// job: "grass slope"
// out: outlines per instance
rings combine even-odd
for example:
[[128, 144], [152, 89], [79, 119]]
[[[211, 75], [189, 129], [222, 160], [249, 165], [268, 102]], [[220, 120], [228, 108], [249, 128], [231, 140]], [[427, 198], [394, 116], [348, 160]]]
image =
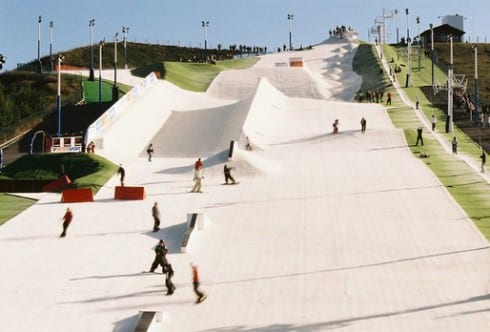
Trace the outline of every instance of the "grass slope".
[[26, 155], [20, 158], [3, 169], [3, 177], [7, 178], [22, 179], [45, 179], [52, 180], [57, 179], [60, 175], [65, 174], [72, 180], [71, 188], [90, 187], [96, 192], [100, 189], [105, 182], [116, 172], [117, 168], [115, 164], [100, 156], [94, 154], [76, 153], [49, 153], [45, 154]]
[[199, 92], [204, 92], [209, 86], [212, 81], [221, 71], [233, 69], [244, 69], [252, 66], [260, 59], [257, 57], [247, 57], [249, 58], [218, 61], [216, 65], [199, 63], [169, 62], [165, 62], [164, 66], [166, 71], [165, 79], [174, 84], [184, 89]]
[[[490, 216], [488, 212], [490, 208], [490, 185], [485, 181], [467, 164], [452, 154], [448, 154], [435, 138], [431, 135], [424, 134], [424, 147], [414, 146], [416, 139], [416, 128], [422, 125], [414, 110], [403, 103], [397, 93], [393, 90], [392, 106], [387, 106], [388, 113], [395, 127], [403, 129], [409, 147], [415, 157], [419, 158], [422, 152], [430, 154], [430, 158], [421, 159], [439, 179], [442, 184], [467, 214], [485, 237], [490, 240]], [[428, 118], [434, 113], [440, 119], [437, 130], [449, 139], [456, 135], [459, 141], [458, 150], [477, 159], [481, 149], [456, 126], [452, 134], [444, 134], [444, 126], [445, 114], [438, 108], [433, 106], [430, 101], [423, 94], [420, 88], [431, 81], [431, 71], [430, 60], [421, 60], [421, 67], [413, 70], [412, 75], [412, 87], [403, 89], [413, 102], [418, 95], [421, 107]], [[362, 90], [369, 88], [380, 89], [386, 86], [387, 75], [383, 70], [374, 46], [365, 44], [360, 46], [354, 60], [353, 67], [363, 78]], [[396, 58], [396, 48], [385, 45], [383, 52], [387, 59]], [[405, 79], [406, 71], [403, 71], [396, 76], [398, 81]], [[398, 59], [398, 64], [406, 65], [402, 59]], [[440, 71], [438, 75], [444, 75]], [[370, 64], [368, 69], [366, 64]]]
[[0, 210], [0, 225], [1, 225], [26, 209], [36, 202], [36, 200], [17, 196], [13, 195], [0, 193], [0, 206], [2, 207]]

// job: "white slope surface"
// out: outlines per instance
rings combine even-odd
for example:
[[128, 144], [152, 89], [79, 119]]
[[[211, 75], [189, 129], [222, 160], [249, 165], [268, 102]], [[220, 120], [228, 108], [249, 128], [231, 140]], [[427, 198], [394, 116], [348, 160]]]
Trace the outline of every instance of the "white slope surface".
[[[308, 69], [290, 69], [288, 80], [274, 81], [276, 63], [287, 62], [290, 53], [267, 55], [250, 71], [233, 71], [226, 84], [214, 83], [213, 93], [191, 99], [164, 82], [132, 106], [136, 112], [144, 112], [155, 104], [155, 115], [125, 118], [105, 134], [104, 154], [125, 164], [128, 185], [144, 185], [148, 197], [142, 201], [113, 201], [117, 177], [112, 178], [91, 203], [70, 204], [75, 216], [66, 238], [59, 240], [60, 218], [68, 205], [59, 203], [59, 194], [42, 194], [38, 203], [0, 227], [0, 331], [132, 331], [140, 310], [161, 310], [163, 319], [155, 326], [158, 331], [412, 331], [487, 331], [490, 325], [489, 246], [435, 176], [407, 148], [402, 132], [393, 127], [382, 105], [341, 102], [360, 81], [349, 65], [356, 47], [349, 43], [327, 43], [302, 54]], [[243, 122], [244, 113], [236, 104], [239, 95], [252, 98], [242, 129], [257, 148], [250, 152], [239, 147], [230, 163], [239, 185], [223, 187], [223, 160], [219, 136], [236, 118]], [[161, 237], [169, 246], [168, 260], [174, 265], [176, 293], [165, 297], [163, 275], [142, 273], [153, 261], [153, 248]], [[210, 221], [203, 230], [193, 234], [188, 252], [179, 253], [188, 212], [204, 213]], [[204, 194], [190, 194], [193, 161], [200, 156], [205, 162]], [[208, 295], [207, 301], [195, 306], [189, 262], [198, 263], [203, 289]], [[196, 144], [213, 152], [197, 154], [194, 146], [185, 145], [189, 130], [179, 131], [197, 122], [204, 127]], [[158, 201], [163, 217], [160, 233], [152, 233], [151, 206]], [[204, 114], [223, 111], [228, 104], [232, 113], [225, 121], [210, 120]], [[157, 153], [150, 164], [141, 152], [151, 139]], [[250, 78], [260, 70], [273, 74], [257, 78], [251, 93]], [[340, 133], [333, 136], [331, 125], [336, 118], [340, 120]], [[367, 133], [360, 134], [360, 117], [367, 118]], [[184, 112], [171, 121], [174, 127], [165, 129], [174, 112]], [[296, 92], [299, 85], [312, 87], [311, 91]], [[321, 91], [329, 100], [311, 97]], [[150, 134], [141, 132], [151, 126]]]

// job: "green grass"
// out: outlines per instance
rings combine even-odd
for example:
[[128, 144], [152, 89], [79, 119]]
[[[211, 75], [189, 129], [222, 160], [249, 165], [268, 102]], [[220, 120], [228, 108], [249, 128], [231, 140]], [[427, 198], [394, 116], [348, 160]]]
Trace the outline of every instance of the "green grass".
[[[439, 179], [455, 200], [467, 214], [485, 237], [490, 241], [490, 185], [485, 181], [467, 164], [455, 156], [446, 152], [436, 139], [428, 133], [424, 133], [424, 146], [414, 146], [416, 139], [416, 128], [422, 125], [414, 110], [403, 103], [397, 93], [393, 90], [394, 94], [391, 106], [387, 106], [388, 113], [395, 127], [403, 129], [409, 147], [415, 157], [419, 158], [421, 152], [430, 154], [430, 158], [421, 159]], [[481, 152], [480, 147], [469, 137], [456, 126], [451, 134], [445, 134], [445, 114], [441, 109], [434, 107], [421, 91], [420, 87], [431, 84], [431, 65], [429, 59], [421, 59], [421, 67], [418, 69], [418, 62], [414, 60], [415, 67], [412, 72], [412, 88], [403, 88], [408, 97], [415, 103], [415, 97], [419, 97], [421, 107], [428, 119], [434, 113], [438, 119], [438, 132], [443, 134], [449, 140], [456, 135], [459, 141], [458, 150], [477, 159]], [[372, 65], [375, 61], [378, 66], [358, 72], [366, 79], [367, 85], [373, 88], [386, 86], [386, 73], [379, 73], [379, 60], [368, 58], [377, 57], [373, 46], [368, 45], [373, 51], [365, 50], [354, 58], [354, 68], [363, 68], [365, 63]], [[397, 60], [395, 47], [385, 45], [384, 52], [386, 59], [394, 58], [396, 63], [406, 65], [403, 58]], [[406, 69], [397, 75], [398, 82], [405, 86]], [[436, 76], [444, 78], [444, 73], [436, 68]]]
[[[92, 81], [88, 81], [90, 80], [84, 78], [83, 83], [85, 102], [90, 103], [95, 102], [99, 102], [99, 84], [98, 80]], [[103, 80], [101, 85], [102, 89], [102, 102], [112, 101], [112, 88], [113, 84]]]
[[51, 153], [49, 154], [44, 154], [26, 155], [13, 162], [3, 169], [3, 178], [52, 180], [56, 179], [64, 173], [69, 177], [72, 182], [70, 186], [71, 188], [91, 187], [96, 193], [117, 170], [117, 166], [113, 163], [102, 157], [94, 154], [74, 153]]
[[170, 62], [165, 62], [165, 79], [174, 84], [184, 89], [199, 92], [205, 92], [214, 78], [223, 70], [238, 69], [243, 69], [253, 66], [258, 61], [259, 57], [250, 57], [248, 58], [219, 61], [216, 65], [200, 63]]
[[1, 225], [26, 209], [36, 202], [36, 200], [17, 196], [13, 195], [0, 193], [0, 206], [2, 207], [0, 210], [0, 225]]

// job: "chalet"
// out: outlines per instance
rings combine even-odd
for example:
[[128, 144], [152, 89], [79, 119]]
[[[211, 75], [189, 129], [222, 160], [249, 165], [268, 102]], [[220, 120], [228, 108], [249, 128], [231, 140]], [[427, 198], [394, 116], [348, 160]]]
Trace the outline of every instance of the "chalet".
[[[463, 42], [463, 36], [465, 32], [452, 26], [448, 24], [444, 24], [433, 28], [434, 38], [434, 43], [445, 43], [449, 41], [449, 36], [453, 36], [453, 42], [457, 43], [458, 42]], [[426, 47], [430, 47], [431, 41], [431, 29], [423, 31], [420, 35], [421, 43]]]

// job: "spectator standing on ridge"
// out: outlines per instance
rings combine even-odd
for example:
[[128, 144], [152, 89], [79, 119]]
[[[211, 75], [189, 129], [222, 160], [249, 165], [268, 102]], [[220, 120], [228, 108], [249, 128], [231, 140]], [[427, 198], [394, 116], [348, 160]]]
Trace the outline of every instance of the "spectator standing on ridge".
[[65, 213], [62, 219], [63, 221], [63, 225], [62, 223], [63, 229], [63, 230], [61, 234], [60, 233], [60, 238], [65, 237], [69, 225], [70, 225], [73, 218], [73, 214], [70, 208], [67, 208]]
[[234, 178], [232, 177], [230, 172], [232, 168], [233, 167], [228, 167], [225, 163], [224, 168], [225, 184], [228, 184], [228, 181], [231, 180], [232, 182], [232, 184], [234, 184], [236, 183]]
[[486, 161], [486, 154], [484, 150], [482, 148], [482, 154], [480, 155], [481, 163], [481, 172], [483, 173], [485, 172], [485, 168], [484, 168]]
[[422, 134], [423, 130], [423, 128], [422, 127], [418, 127], [417, 130], [417, 134], [416, 145], [415, 143], [416, 147], [420, 141], [421, 143], [422, 147], [424, 145], [423, 140]]
[[159, 229], [160, 223], [160, 213], [157, 202], [155, 202], [152, 208], [152, 215], [154, 219], [153, 233], [154, 232], [158, 232], [160, 228]]
[[120, 165], [117, 172], [120, 176], [120, 180], [121, 186], [124, 186], [125, 170], [122, 165], [121, 163]]
[[154, 151], [153, 149], [153, 145], [154, 144], [150, 143], [147, 149], [148, 159], [149, 162], [153, 161], [152, 160], [152, 156]]
[[367, 122], [365, 118], [363, 116], [360, 122], [361, 124], [361, 132], [364, 134], [366, 130], [366, 126]]
[[388, 91], [387, 96], [387, 100], [386, 105], [391, 105], [392, 97], [392, 95], [390, 91]]
[[162, 266], [162, 272], [165, 273], [164, 268], [165, 264], [167, 263], [166, 256], [168, 250], [162, 238], [154, 249], [155, 253], [155, 257], [150, 269], [150, 272], [153, 273], [158, 266]]
[[457, 154], [457, 150], [458, 142], [456, 137], [454, 135], [452, 142], [452, 150], [453, 154]]
[[432, 131], [435, 131], [437, 120], [434, 114], [432, 114], [431, 121], [432, 127]]
[[206, 299], [206, 295], [199, 289], [200, 285], [200, 281], [199, 277], [198, 266], [192, 263], [191, 264], [192, 273], [193, 287], [194, 291], [197, 296], [197, 298], [196, 303], [200, 303]]

